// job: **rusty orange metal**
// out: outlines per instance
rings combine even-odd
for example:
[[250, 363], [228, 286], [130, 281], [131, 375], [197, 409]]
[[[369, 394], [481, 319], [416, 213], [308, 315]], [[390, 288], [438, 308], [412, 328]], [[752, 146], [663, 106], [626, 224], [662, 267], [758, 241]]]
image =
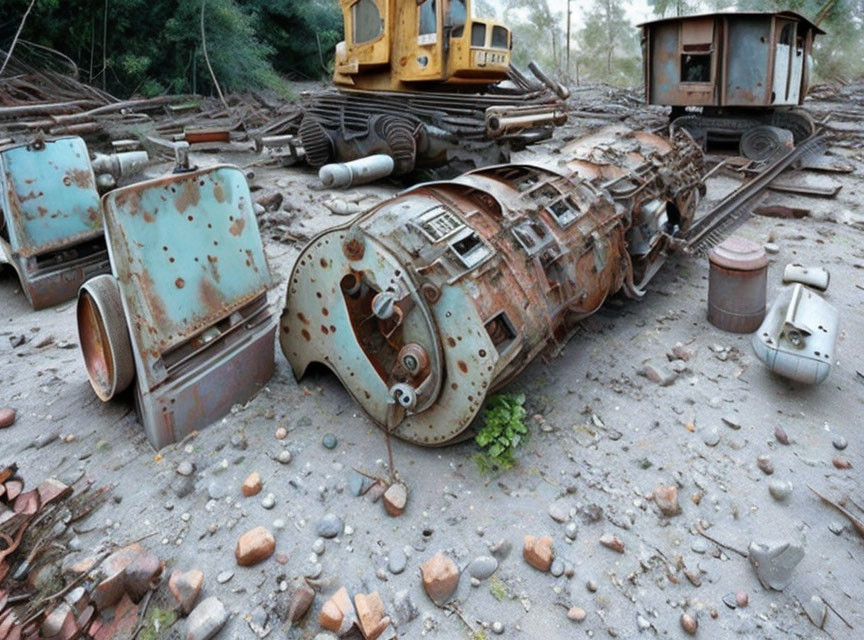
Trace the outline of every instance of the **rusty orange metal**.
[[562, 348], [581, 319], [593, 313], [617, 290], [637, 298], [691, 220], [702, 191], [702, 154], [688, 133], [679, 130], [673, 139], [613, 126], [563, 147], [562, 162], [553, 166], [520, 163], [500, 165], [469, 172], [453, 180], [421, 184], [381, 203], [360, 218], [315, 237], [300, 255], [292, 272], [280, 325], [280, 344], [298, 379], [313, 361], [329, 366], [374, 422], [405, 440], [428, 446], [443, 445], [463, 437], [488, 394], [511, 380], [539, 355], [552, 355]]

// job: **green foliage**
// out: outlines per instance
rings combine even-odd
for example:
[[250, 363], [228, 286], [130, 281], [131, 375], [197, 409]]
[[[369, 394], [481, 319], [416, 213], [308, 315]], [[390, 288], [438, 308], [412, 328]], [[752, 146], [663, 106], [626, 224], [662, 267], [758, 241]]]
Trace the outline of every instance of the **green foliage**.
[[[58, 50], [69, 57], [78, 65], [80, 79], [120, 96], [194, 92], [206, 94], [215, 91], [201, 47], [201, 0], [82, 0], [38, 0], [25, 23], [20, 39]], [[320, 61], [331, 62], [335, 45], [342, 37], [341, 11], [337, 0], [204, 0], [207, 50], [215, 74], [224, 91], [270, 89], [284, 96], [290, 95], [284, 75], [293, 78], [316, 78], [326, 75]], [[30, 0], [0, 0], [0, 51], [9, 46]], [[15, 51], [20, 55], [27, 55], [26, 45]]]
[[526, 411], [524, 407], [525, 395], [497, 394], [489, 399], [484, 410], [484, 425], [475, 438], [476, 443], [487, 451], [475, 455], [474, 459], [481, 471], [485, 473], [496, 470], [507, 470], [516, 465], [515, 450], [528, 435], [528, 428], [524, 422]]
[[578, 33], [580, 48], [579, 55], [580, 77], [591, 81], [630, 86], [637, 85], [641, 79], [641, 54], [639, 46], [639, 31], [626, 19], [623, 0], [595, 0], [592, 10], [587, 15], [584, 27]]
[[165, 631], [177, 621], [178, 617], [177, 613], [173, 610], [161, 609], [157, 607], [153, 609], [148, 617], [146, 624], [137, 637], [140, 640], [157, 640], [165, 635]]
[[502, 602], [506, 599], [511, 599], [515, 597], [504, 583], [499, 579], [497, 575], [493, 575], [489, 581], [489, 592], [494, 598], [500, 602]]

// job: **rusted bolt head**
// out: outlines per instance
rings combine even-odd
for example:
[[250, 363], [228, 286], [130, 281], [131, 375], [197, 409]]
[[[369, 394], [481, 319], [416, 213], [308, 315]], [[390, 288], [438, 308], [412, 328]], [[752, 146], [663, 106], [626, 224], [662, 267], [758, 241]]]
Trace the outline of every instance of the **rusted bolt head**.
[[343, 254], [350, 260], [355, 261], [363, 258], [365, 251], [364, 244], [357, 238], [352, 238], [343, 243]]

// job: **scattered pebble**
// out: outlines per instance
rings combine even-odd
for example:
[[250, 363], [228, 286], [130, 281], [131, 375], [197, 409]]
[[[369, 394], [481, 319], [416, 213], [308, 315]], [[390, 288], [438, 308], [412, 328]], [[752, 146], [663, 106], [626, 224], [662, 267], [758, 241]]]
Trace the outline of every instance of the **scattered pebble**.
[[774, 431], [775, 439], [781, 444], [785, 445], [789, 445], [790, 441], [787, 434], [783, 428], [779, 426], [776, 426]]
[[578, 528], [576, 522], [571, 522], [566, 525], [565, 531], [565, 536], [570, 540], [575, 540], [577, 536], [578, 532]]
[[772, 480], [769, 484], [769, 492], [772, 497], [779, 501], [787, 500], [793, 489], [792, 482], [780, 480]]
[[837, 450], [844, 450], [849, 445], [845, 437], [838, 435], [833, 439], [832, 444]]
[[182, 461], [177, 465], [176, 470], [177, 474], [185, 477], [190, 476], [195, 472], [195, 466], [191, 462], [187, 461]]
[[217, 583], [224, 584], [231, 580], [234, 576], [234, 572], [229, 570], [220, 572], [217, 576]]
[[317, 535], [323, 538], [334, 538], [342, 532], [344, 524], [342, 518], [333, 513], [328, 513], [316, 524], [316, 531]]
[[275, 497], [273, 493], [269, 493], [261, 500], [261, 506], [265, 509], [272, 509], [275, 505]]
[[275, 435], [276, 439], [280, 440], [284, 440], [287, 436], [287, 429], [283, 427], [278, 427], [275, 432]]
[[613, 534], [605, 533], [600, 537], [599, 542], [603, 546], [619, 553], [624, 553], [624, 544], [618, 537]]
[[761, 471], [767, 475], [770, 475], [774, 473], [774, 465], [770, 457], [766, 455], [761, 455], [757, 457], [757, 466]]
[[713, 447], [719, 444], [721, 437], [718, 429], [715, 427], [706, 431], [703, 435], [703, 443], [709, 447]]
[[694, 635], [698, 628], [698, 622], [695, 616], [687, 612], [681, 614], [680, 622], [681, 626], [684, 631], [690, 635]]
[[292, 456], [290, 451], [286, 449], [280, 451], [277, 457], [277, 461], [283, 464], [287, 464], [291, 462]]
[[491, 631], [497, 635], [500, 635], [504, 633], [505, 628], [503, 624], [499, 621], [494, 621], [491, 625]]
[[559, 558], [555, 558], [549, 570], [551, 574], [555, 577], [559, 577], [563, 575], [565, 568], [564, 562]]
[[840, 456], [837, 456], [832, 459], [832, 463], [835, 468], [842, 470], [847, 470], [852, 468], [852, 463], [845, 458]]
[[0, 428], [7, 428], [11, 426], [15, 423], [17, 414], [16, 410], [12, 408], [7, 406], [8, 407], [0, 407]]
[[492, 576], [498, 568], [499, 563], [493, 556], [478, 556], [468, 565], [467, 572], [473, 577], [479, 580], [484, 580]]
[[676, 486], [659, 485], [655, 489], [653, 493], [654, 500], [662, 513], [667, 516], [673, 516], [679, 514], [681, 511], [678, 499], [678, 490]]
[[338, 443], [338, 439], [334, 434], [330, 433], [326, 433], [322, 438], [322, 445], [327, 449], [331, 450], [335, 448]]
[[326, 547], [324, 539], [319, 537], [313, 543], [312, 547], [312, 551], [317, 555], [322, 555], [325, 551]]
[[567, 613], [567, 617], [571, 620], [578, 622], [584, 621], [587, 616], [587, 612], [582, 608], [578, 606], [571, 606]]
[[401, 548], [397, 547], [389, 552], [388, 564], [388, 568], [391, 573], [395, 575], [401, 574], [405, 569], [407, 565], [407, 556]]

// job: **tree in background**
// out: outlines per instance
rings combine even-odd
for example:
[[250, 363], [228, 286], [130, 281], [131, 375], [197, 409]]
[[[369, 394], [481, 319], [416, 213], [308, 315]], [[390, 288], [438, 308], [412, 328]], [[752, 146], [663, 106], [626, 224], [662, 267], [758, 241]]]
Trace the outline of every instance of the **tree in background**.
[[579, 64], [581, 77], [590, 81], [624, 85], [634, 85], [639, 83], [641, 76], [641, 63], [638, 31], [626, 18], [622, 0], [595, 0], [587, 14], [585, 24], [578, 34], [579, 52], [577, 58]]
[[504, 23], [511, 29], [513, 36], [513, 45], [512, 60], [515, 65], [524, 69], [531, 61], [535, 61], [542, 67], [560, 75], [563, 60], [562, 47], [564, 40], [564, 15], [552, 11], [547, 0], [507, 0], [504, 12]]
[[[206, 93], [212, 90], [212, 82], [206, 67], [201, 46], [200, 12], [202, 0], [37, 0], [21, 34], [21, 39], [54, 49], [70, 57], [78, 66], [82, 80], [104, 88], [119, 96], [193, 92]], [[337, 0], [205, 0], [205, 25], [209, 57], [216, 76], [225, 91], [269, 88], [285, 94], [288, 86], [276, 71], [298, 78], [321, 77], [324, 73], [320, 63], [317, 32], [321, 39], [321, 55], [326, 62], [332, 59], [333, 47], [341, 35], [341, 14]], [[0, 0], [0, 50], [9, 46], [29, 0]], [[28, 50], [24, 47], [16, 53], [23, 55]]]

